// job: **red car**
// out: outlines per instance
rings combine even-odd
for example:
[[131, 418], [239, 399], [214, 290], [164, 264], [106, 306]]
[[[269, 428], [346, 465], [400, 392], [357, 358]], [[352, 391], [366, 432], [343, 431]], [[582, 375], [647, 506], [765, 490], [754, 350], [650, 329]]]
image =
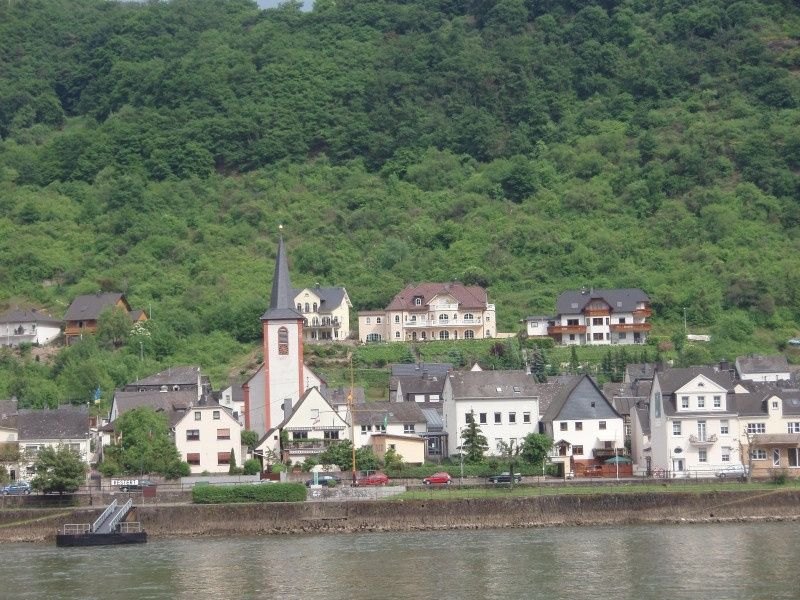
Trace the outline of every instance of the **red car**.
[[423, 479], [422, 483], [426, 485], [437, 484], [450, 484], [452, 480], [450, 475], [446, 472], [437, 472], [430, 476]]
[[364, 486], [387, 485], [389, 481], [389, 477], [382, 473], [378, 472], [366, 475], [357, 479], [355, 483], [356, 486]]

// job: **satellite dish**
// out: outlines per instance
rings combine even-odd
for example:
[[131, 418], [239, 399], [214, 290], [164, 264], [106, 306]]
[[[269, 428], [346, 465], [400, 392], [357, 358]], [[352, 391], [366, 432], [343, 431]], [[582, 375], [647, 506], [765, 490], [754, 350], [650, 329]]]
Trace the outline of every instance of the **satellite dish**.
[[682, 453], [682, 448], [680, 447], [676, 447], [674, 450], [674, 454], [678, 454]]

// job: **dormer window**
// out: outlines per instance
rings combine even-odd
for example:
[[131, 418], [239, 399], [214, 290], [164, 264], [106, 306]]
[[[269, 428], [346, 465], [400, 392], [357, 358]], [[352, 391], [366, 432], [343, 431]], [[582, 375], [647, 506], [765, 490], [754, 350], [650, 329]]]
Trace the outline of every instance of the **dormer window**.
[[778, 401], [772, 401], [772, 408], [776, 410], [778, 409]]
[[415, 297], [414, 300], [414, 305], [417, 306], [421, 306], [422, 304], [422, 298], [420, 297]]
[[178, 385], [173, 385], [172, 390], [174, 391], [178, 391], [180, 390], [180, 386]]

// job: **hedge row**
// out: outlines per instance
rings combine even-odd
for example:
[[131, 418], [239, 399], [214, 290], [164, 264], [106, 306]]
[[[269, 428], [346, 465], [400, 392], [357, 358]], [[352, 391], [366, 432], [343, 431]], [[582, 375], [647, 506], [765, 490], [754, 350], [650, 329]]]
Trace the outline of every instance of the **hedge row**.
[[195, 486], [192, 491], [192, 498], [194, 503], [202, 504], [223, 503], [270, 502], [295, 502], [306, 501], [306, 489], [303, 484], [293, 483], [264, 483], [258, 484], [221, 486], [213, 485], [203, 485]]
[[[426, 464], [418, 466], [387, 467], [384, 471], [391, 478], [426, 478], [436, 472], [447, 472], [453, 477], [459, 477], [461, 473], [461, 464], [442, 465]], [[463, 471], [465, 477], [487, 477], [509, 470], [508, 464], [499, 461], [490, 463], [470, 464], [464, 464]], [[514, 464], [514, 471], [523, 475], [534, 476], [542, 474], [541, 465], [533, 465], [521, 461]]]

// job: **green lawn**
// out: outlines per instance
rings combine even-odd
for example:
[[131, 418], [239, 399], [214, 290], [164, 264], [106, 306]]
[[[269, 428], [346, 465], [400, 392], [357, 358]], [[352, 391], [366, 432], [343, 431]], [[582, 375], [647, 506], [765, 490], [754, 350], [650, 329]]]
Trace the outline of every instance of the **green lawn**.
[[513, 489], [506, 485], [489, 488], [483, 487], [466, 487], [430, 488], [407, 491], [387, 499], [392, 501], [442, 499], [485, 498], [578, 494], [657, 493], [684, 492], [697, 493], [743, 491], [769, 491], [800, 488], [800, 480], [796, 480], [781, 486], [768, 482], [741, 483], [737, 482], [719, 482], [697, 483], [693, 482], [649, 483], [621, 483], [617, 485], [555, 486], [515, 485]]

